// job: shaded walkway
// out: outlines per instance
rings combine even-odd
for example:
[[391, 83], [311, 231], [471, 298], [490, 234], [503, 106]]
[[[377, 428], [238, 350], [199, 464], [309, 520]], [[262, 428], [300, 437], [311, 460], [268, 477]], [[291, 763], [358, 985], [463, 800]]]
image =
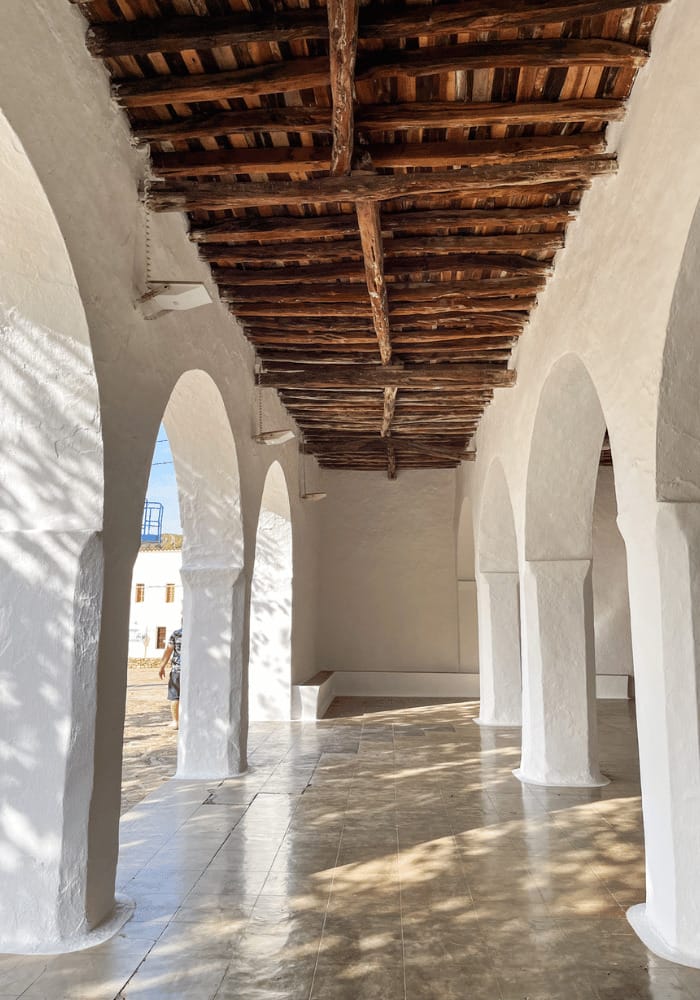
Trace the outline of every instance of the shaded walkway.
[[490, 1000], [688, 1000], [700, 997], [700, 973], [668, 964], [648, 953], [626, 923], [625, 907], [644, 898], [644, 870], [633, 717], [627, 703], [607, 702], [599, 706], [603, 770], [614, 779], [605, 789], [565, 793], [520, 785], [509, 772], [519, 761], [518, 731], [481, 729], [471, 723], [478, 703], [412, 706], [408, 703], [337, 699], [328, 720], [318, 724], [258, 724], [252, 732], [251, 773], [223, 783], [167, 782], [122, 819], [121, 885], [138, 903], [136, 916], [112, 942], [85, 953], [53, 959], [0, 959], [0, 996], [71, 998], [219, 998], [325, 1000], [411, 1000], [464, 998]]

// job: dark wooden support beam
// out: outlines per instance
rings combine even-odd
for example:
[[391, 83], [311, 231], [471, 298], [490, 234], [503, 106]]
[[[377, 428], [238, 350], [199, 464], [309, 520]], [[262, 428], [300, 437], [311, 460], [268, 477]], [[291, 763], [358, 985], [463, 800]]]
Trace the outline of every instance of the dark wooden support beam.
[[[398, 131], [416, 128], [465, 128], [520, 125], [619, 121], [624, 117], [626, 106], [624, 101], [601, 98], [560, 101], [463, 103], [458, 101], [405, 104], [364, 105], [355, 110], [355, 128], [360, 131]], [[140, 122], [133, 129], [134, 138], [142, 142], [166, 142], [197, 138], [205, 138], [260, 131], [301, 132], [323, 135], [332, 133], [332, 117], [329, 109], [318, 107], [286, 107], [282, 108], [260, 108], [238, 111], [224, 111], [195, 115], [164, 122]]]
[[388, 299], [384, 274], [384, 257], [381, 230], [380, 209], [378, 203], [370, 201], [358, 201], [356, 205], [356, 209], [364, 260], [368, 292], [374, 326], [377, 338], [382, 364], [387, 365], [391, 359], [391, 344]]
[[[544, 286], [545, 278], [530, 278], [478, 279], [449, 282], [396, 282], [385, 287], [392, 302], [429, 302], [461, 300], [467, 297], [483, 298], [531, 295]], [[351, 284], [312, 282], [301, 284], [237, 285], [234, 274], [227, 268], [216, 272], [217, 282], [227, 302], [238, 302], [264, 300], [270, 302], [279, 301], [287, 304], [298, 303], [304, 304], [311, 299], [316, 302], [368, 302], [367, 289], [361, 285]]]
[[221, 210], [334, 202], [356, 203], [361, 200], [381, 200], [442, 193], [486, 194], [493, 198], [493, 189], [538, 186], [550, 182], [563, 183], [585, 180], [596, 175], [613, 173], [617, 169], [614, 156], [602, 155], [571, 160], [535, 162], [510, 166], [488, 166], [421, 173], [386, 175], [356, 173], [346, 177], [330, 177], [317, 180], [233, 183], [203, 181], [171, 186], [159, 185], [150, 189], [148, 204], [155, 211]]
[[288, 388], [301, 387], [336, 388], [371, 387], [383, 388], [387, 386], [425, 388], [431, 389], [451, 385], [500, 388], [515, 385], [516, 371], [476, 364], [414, 365], [410, 367], [391, 365], [386, 366], [357, 364], [346, 366], [341, 365], [297, 367], [288, 371], [264, 371], [259, 375], [261, 387]]
[[167, 75], [118, 81], [112, 85], [112, 96], [125, 107], [134, 108], [251, 97], [296, 91], [308, 88], [327, 86], [329, 82], [328, 60], [324, 57], [273, 62], [264, 65], [207, 74]]
[[381, 437], [386, 437], [390, 434], [391, 426], [393, 420], [396, 404], [398, 389], [397, 387], [384, 387], [384, 393], [383, 414], [382, 418]]
[[419, 77], [468, 70], [486, 69], [491, 70], [532, 67], [615, 66], [633, 69], [640, 68], [648, 61], [648, 51], [633, 45], [606, 39], [574, 39], [558, 38], [529, 41], [480, 43], [411, 50], [386, 50], [366, 54], [357, 60], [356, 81], [361, 82], [377, 81], [397, 76]]
[[[339, 317], [353, 317], [370, 318], [370, 303], [328, 303], [309, 301], [300, 304], [270, 303], [261, 302], [240, 302], [231, 308], [236, 316], [244, 317], [299, 317], [326, 316], [330, 318]], [[529, 312], [536, 300], [533, 295], [514, 299], [471, 299], [463, 301], [456, 305], [450, 304], [442, 306], [438, 303], [428, 303], [422, 306], [415, 303], [389, 305], [389, 316], [409, 316], [425, 314], [434, 315], [443, 309], [454, 317], [473, 314], [510, 313]]]
[[[479, 166], [491, 164], [524, 163], [534, 160], [569, 159], [601, 153], [605, 148], [605, 135], [601, 132], [585, 133], [544, 138], [523, 138], [450, 142], [370, 145], [362, 150], [376, 168], [450, 168], [458, 166]], [[343, 150], [350, 149], [353, 137], [334, 140], [333, 150], [327, 147], [276, 147], [210, 150], [190, 152], [154, 153], [151, 158], [154, 172], [161, 177], [218, 176], [247, 173], [273, 174], [278, 173], [290, 174], [319, 170], [329, 170], [334, 174], [341, 173], [335, 159], [348, 174], [350, 167], [350, 153], [346, 157]]]
[[[320, 239], [328, 237], [340, 238], [357, 235], [357, 222], [354, 214], [320, 216], [313, 218], [274, 217], [270, 218], [230, 220], [197, 226], [190, 231], [190, 240], [200, 244], [225, 243], [236, 244], [254, 242], [273, 243]], [[573, 216], [578, 206], [561, 205], [548, 208], [479, 209], [446, 211], [429, 210], [395, 213], [382, 212], [381, 227], [383, 235], [403, 231], [431, 234], [443, 229], [462, 229], [492, 225], [505, 227], [565, 225]]]
[[394, 446], [391, 440], [388, 440], [386, 448], [387, 462], [387, 475], [390, 480], [395, 480], [397, 477], [397, 458]]
[[[88, 49], [94, 56], [103, 58], [208, 49], [239, 44], [266, 42], [287, 42], [305, 39], [326, 40], [329, 34], [329, 25], [321, 10], [300, 9], [269, 14], [239, 14], [221, 17], [188, 17], [143, 19], [126, 23], [97, 24], [89, 28], [86, 40]], [[425, 36], [506, 28], [533, 27], [541, 24], [602, 15], [613, 10], [630, 9], [644, 6], [649, 0], [569, 0], [562, 2], [523, 0], [464, 0], [460, 3], [415, 6], [371, 5], [361, 10], [359, 32], [362, 38], [388, 39], [414, 35]], [[90, 2], [94, 0], [70, 0], [75, 3]], [[669, 0], [654, 0], [663, 4]]]
[[[564, 233], [546, 233], [444, 236], [433, 238], [424, 236], [389, 239], [384, 243], [384, 255], [390, 259], [409, 256], [422, 257], [426, 255], [445, 256], [455, 254], [489, 254], [554, 253], [564, 245]], [[366, 248], [361, 230], [359, 242], [352, 239], [314, 243], [284, 244], [275, 250], [274, 263], [296, 263], [306, 260], [324, 262], [351, 260], [366, 257]], [[201, 255], [206, 261], [230, 264], [270, 264], [270, 248], [245, 245], [230, 247], [212, 244], [201, 247]], [[369, 225], [366, 214], [370, 209], [364, 209], [362, 217], [360, 206], [365, 205], [378, 207], [376, 202], [357, 202], [358, 221], [363, 217], [365, 228]], [[381, 232], [376, 229], [377, 238], [381, 243]]]
[[359, 0], [327, 0], [330, 71], [330, 82], [332, 97], [332, 133], [333, 139], [330, 171], [333, 176], [348, 175], [350, 171], [354, 147], [354, 113], [355, 91], [354, 75], [357, 51]]

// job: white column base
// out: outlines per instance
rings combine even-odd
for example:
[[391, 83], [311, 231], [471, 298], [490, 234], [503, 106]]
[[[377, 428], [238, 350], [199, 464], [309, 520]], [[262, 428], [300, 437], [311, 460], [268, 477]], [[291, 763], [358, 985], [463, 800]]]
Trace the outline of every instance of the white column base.
[[524, 784], [555, 788], [559, 787], [564, 788], [587, 788], [604, 787], [610, 783], [610, 779], [601, 774], [595, 775], [579, 780], [573, 779], [568, 775], [565, 781], [558, 782], [555, 780], [542, 780], [525, 775], [520, 767], [512, 771], [513, 775]]
[[53, 940], [43, 940], [39, 943], [22, 939], [14, 939], [0, 936], [0, 953], [5, 954], [30, 955], [59, 955], [89, 949], [101, 944], [113, 937], [135, 913], [135, 903], [129, 898], [118, 893], [115, 897], [115, 906], [109, 917], [92, 930], [87, 930], [65, 938]]
[[648, 918], [646, 904], [642, 903], [631, 907], [627, 911], [627, 919], [635, 932], [646, 947], [655, 954], [665, 960], [693, 968], [700, 969], [700, 954], [691, 954], [668, 944], [658, 933]]
[[504, 719], [500, 718], [494, 719], [482, 719], [481, 717], [477, 717], [472, 721], [481, 727], [488, 728], [521, 728], [522, 724], [520, 717], [516, 722], [514, 719]]

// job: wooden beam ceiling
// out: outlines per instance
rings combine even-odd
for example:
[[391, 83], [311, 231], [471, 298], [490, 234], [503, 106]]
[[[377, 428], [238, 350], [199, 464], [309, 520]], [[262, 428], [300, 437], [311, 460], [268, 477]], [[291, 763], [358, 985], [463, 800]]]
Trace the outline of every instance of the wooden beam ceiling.
[[261, 386], [276, 387], [311, 452], [325, 468], [383, 471], [392, 479], [408, 468], [450, 469], [475, 455], [467, 446], [494, 394], [515, 384], [510, 355], [550, 274], [583, 195], [595, 178], [615, 172], [615, 158], [606, 152], [605, 125], [622, 119], [637, 71], [648, 61], [652, 29], [661, 4], [635, 0], [466, 0], [436, 4], [389, 1], [326, 0], [324, 10], [281, 0], [274, 12], [229, 12], [216, 0], [83, 0], [89, 51], [106, 61], [115, 98], [130, 116], [135, 141], [150, 144], [154, 179], [147, 200], [152, 211], [190, 213], [190, 238], [211, 269], [224, 301], [255, 347], [262, 364]]

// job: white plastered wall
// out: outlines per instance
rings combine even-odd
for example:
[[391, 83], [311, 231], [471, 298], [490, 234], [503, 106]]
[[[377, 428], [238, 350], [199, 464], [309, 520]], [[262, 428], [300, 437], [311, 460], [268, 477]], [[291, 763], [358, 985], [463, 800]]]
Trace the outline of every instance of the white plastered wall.
[[318, 607], [319, 667], [344, 671], [425, 672], [460, 672], [457, 618], [455, 502], [455, 475], [449, 472], [402, 471], [394, 482], [376, 473], [325, 472], [322, 483], [329, 496], [322, 504], [321, 564]]
[[[105, 457], [104, 600], [97, 679], [97, 737], [93, 752], [89, 730], [80, 730], [89, 757], [82, 777], [90, 797], [90, 767], [99, 775], [90, 802], [88, 913], [91, 924], [101, 920], [112, 906], [121, 769], [121, 742], [128, 638], [129, 592], [133, 562], [138, 549], [141, 511], [157, 431], [173, 387], [184, 372], [198, 370], [209, 373], [221, 393], [236, 440], [240, 472], [245, 586], [244, 601], [249, 601], [258, 507], [271, 450], [252, 443], [254, 424], [253, 352], [225, 308], [219, 303], [207, 267], [200, 263], [187, 237], [184, 217], [177, 215], [155, 217], [152, 225], [153, 271], [155, 276], [204, 281], [212, 291], [215, 304], [186, 314], [174, 314], [148, 323], [133, 305], [144, 289], [144, 226], [138, 191], [144, 172], [144, 156], [132, 147], [125, 117], [111, 101], [106, 73], [84, 47], [85, 24], [78, 10], [54, 0], [4, 0], [0, 38], [0, 106], [21, 141], [50, 202], [69, 255], [84, 307], [97, 371]], [[292, 503], [296, 558], [295, 573], [300, 596], [316, 593], [317, 510], [293, 498]], [[315, 601], [303, 600], [296, 605], [293, 654], [300, 674], [315, 672]], [[297, 449], [293, 442], [275, 451], [291, 482], [297, 481]], [[286, 420], [273, 394], [266, 394], [266, 418], [275, 426]], [[41, 258], [41, 234], [37, 233], [34, 269]]]

